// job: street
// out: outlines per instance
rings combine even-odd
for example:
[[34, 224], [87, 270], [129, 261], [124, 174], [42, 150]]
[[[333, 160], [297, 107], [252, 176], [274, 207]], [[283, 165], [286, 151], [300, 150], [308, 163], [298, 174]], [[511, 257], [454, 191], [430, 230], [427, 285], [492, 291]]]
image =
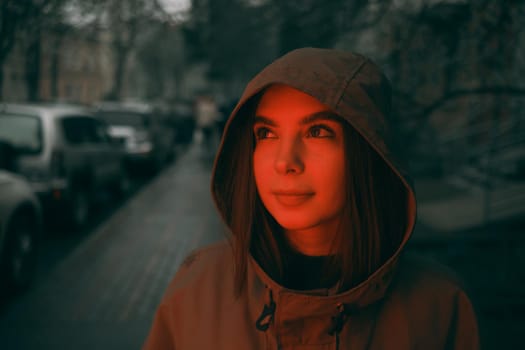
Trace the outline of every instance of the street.
[[[159, 175], [136, 190], [133, 196], [116, 206], [110, 215], [102, 215], [92, 226], [90, 231], [75, 237], [53, 237], [44, 242], [45, 263], [35, 284], [26, 294], [8, 300], [0, 306], [0, 348], [4, 350], [22, 349], [139, 349], [147, 334], [154, 312], [166, 287], [186, 255], [192, 250], [223, 238], [222, 226], [210, 197], [209, 185], [211, 157], [204, 157], [198, 143], [182, 153], [174, 163]], [[463, 277], [472, 291], [472, 296], [479, 314], [485, 349], [493, 349], [498, 343], [503, 348], [513, 348], [525, 324], [522, 311], [525, 304], [518, 279], [523, 277], [521, 270], [507, 270], [504, 258], [505, 245], [499, 248], [489, 241], [464, 239], [463, 241], [436, 240], [435, 231], [427, 237], [429, 228], [418, 226], [410, 248], [430, 255], [450, 265]], [[521, 232], [521, 226], [508, 225], [504, 230]], [[508, 276], [509, 271], [519, 271], [518, 275]], [[517, 288], [506, 289], [504, 282]]]

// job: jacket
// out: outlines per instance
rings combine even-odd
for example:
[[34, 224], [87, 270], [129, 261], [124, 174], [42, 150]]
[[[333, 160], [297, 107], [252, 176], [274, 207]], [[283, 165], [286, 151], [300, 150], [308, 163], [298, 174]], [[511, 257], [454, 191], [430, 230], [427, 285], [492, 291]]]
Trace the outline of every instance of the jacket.
[[212, 175], [212, 195], [225, 222], [228, 215], [222, 205], [218, 173], [230, 147], [236, 141], [229, 138], [229, 127], [235, 118], [242, 118], [242, 107], [249, 99], [269, 85], [277, 83], [289, 85], [312, 96], [330, 108], [352, 126], [381, 156], [407, 188], [409, 195], [406, 210], [408, 221], [403, 239], [395, 253], [363, 282], [349, 290], [339, 293], [328, 290], [295, 291], [285, 288], [270, 278], [253, 257], [249, 256], [245, 292], [236, 298], [234, 291], [234, 263], [231, 243], [223, 242], [195, 251], [186, 258], [168, 288], [156, 314], [144, 349], [384, 349], [479, 349], [479, 339], [476, 319], [472, 304], [455, 275], [442, 266], [427, 259], [409, 254], [404, 249], [413, 231], [416, 215], [416, 198], [413, 188], [401, 162], [395, 157], [387, 129], [390, 112], [390, 85], [386, 78], [372, 61], [360, 55], [334, 50], [306, 48], [293, 51], [270, 64], [249, 83], [226, 125], [222, 141], [217, 154]]

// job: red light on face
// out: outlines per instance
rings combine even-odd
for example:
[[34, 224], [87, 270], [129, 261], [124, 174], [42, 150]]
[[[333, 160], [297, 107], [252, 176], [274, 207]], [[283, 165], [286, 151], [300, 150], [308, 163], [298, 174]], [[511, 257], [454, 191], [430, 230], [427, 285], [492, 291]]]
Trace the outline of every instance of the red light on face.
[[345, 159], [343, 127], [340, 121], [327, 107], [311, 96], [287, 86], [272, 86], [264, 93], [257, 108], [253, 132], [256, 140], [253, 156], [255, 181], [260, 198], [267, 210], [282, 227], [287, 235], [294, 234], [310, 236], [313, 231], [322, 236], [334, 233], [345, 203]]
[[306, 202], [310, 199], [311, 199], [313, 195], [299, 195], [279, 194], [275, 194], [276, 198], [278, 202], [282, 205], [287, 207], [291, 207], [298, 206]]

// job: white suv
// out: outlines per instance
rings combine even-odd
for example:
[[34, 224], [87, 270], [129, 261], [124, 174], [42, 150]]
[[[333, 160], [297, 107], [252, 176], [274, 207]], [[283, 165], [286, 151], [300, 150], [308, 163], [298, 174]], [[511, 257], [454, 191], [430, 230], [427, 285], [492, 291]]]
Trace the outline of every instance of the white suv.
[[6, 171], [0, 169], [0, 286], [7, 286], [10, 291], [19, 291], [27, 287], [33, 279], [36, 268], [36, 259], [38, 242], [41, 231], [41, 211], [39, 203], [26, 181], [22, 178]]
[[163, 115], [157, 110], [149, 104], [130, 102], [101, 102], [95, 108], [95, 113], [110, 126], [108, 131], [112, 137], [120, 141], [126, 152], [126, 160], [127, 164], [130, 169], [141, 170], [145, 169], [153, 173], [159, 171], [174, 158], [176, 134], [175, 130], [167, 121], [167, 117]]
[[124, 164], [124, 152], [121, 146], [115, 144], [107, 133], [107, 125], [84, 108], [73, 106], [6, 104], [0, 106], [0, 141], [11, 145], [14, 151], [13, 171], [24, 176], [34, 191], [42, 201], [46, 214], [61, 214], [57, 217], [61, 223], [66, 222], [72, 229], [81, 229], [87, 222], [93, 200], [101, 191], [111, 189], [122, 193], [130, 186]]

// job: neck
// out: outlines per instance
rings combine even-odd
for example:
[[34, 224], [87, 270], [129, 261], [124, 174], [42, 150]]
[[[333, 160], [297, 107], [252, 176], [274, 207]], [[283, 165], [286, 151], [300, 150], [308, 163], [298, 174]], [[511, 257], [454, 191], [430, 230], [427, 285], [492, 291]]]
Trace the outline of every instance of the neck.
[[285, 230], [284, 233], [287, 243], [292, 249], [304, 255], [313, 256], [324, 256], [333, 254], [334, 250], [334, 241], [336, 230], [329, 230], [317, 228], [313, 228], [302, 230]]

